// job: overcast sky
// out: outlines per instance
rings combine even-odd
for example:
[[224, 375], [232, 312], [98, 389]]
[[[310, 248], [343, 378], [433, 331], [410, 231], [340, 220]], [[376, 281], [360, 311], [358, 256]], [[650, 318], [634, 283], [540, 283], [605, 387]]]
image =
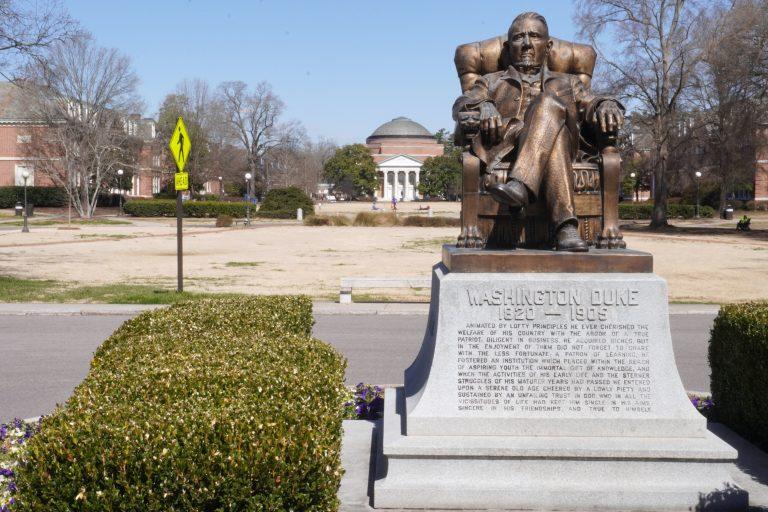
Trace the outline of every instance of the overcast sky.
[[241, 80], [251, 84], [267, 80], [288, 107], [287, 117], [301, 121], [313, 138], [328, 137], [341, 144], [361, 142], [379, 125], [401, 115], [412, 118], [433, 132], [441, 128], [452, 129], [450, 107], [460, 91], [452, 56], [457, 45], [505, 33], [515, 15], [535, 9], [548, 19], [551, 35], [566, 39], [575, 38], [572, 1], [560, 0], [490, 0], [484, 1], [428, 0], [322, 0], [136, 0], [120, 3], [101, 0], [65, 0], [71, 14], [105, 46], [118, 48], [130, 57], [141, 80], [140, 91], [147, 105], [146, 115], [154, 116], [164, 96], [183, 78], [201, 78], [215, 86], [223, 80]]

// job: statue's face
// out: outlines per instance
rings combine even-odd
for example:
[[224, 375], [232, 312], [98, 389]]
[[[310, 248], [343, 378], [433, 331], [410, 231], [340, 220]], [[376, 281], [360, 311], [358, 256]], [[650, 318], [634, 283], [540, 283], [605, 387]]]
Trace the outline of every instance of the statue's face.
[[546, 26], [539, 20], [532, 18], [525, 18], [511, 25], [508, 35], [508, 42], [511, 61], [515, 68], [527, 71], [536, 71], [541, 68], [547, 56], [547, 51], [551, 44]]

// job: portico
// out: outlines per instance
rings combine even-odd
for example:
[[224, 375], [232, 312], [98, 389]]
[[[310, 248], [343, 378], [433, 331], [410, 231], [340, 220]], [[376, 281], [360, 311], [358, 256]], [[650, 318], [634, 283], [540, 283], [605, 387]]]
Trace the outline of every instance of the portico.
[[379, 185], [376, 196], [379, 199], [390, 201], [394, 196], [400, 201], [406, 201], [417, 200], [421, 197], [418, 191], [418, 186], [420, 179], [421, 162], [407, 156], [402, 155], [398, 155], [382, 162], [378, 165], [379, 173]]

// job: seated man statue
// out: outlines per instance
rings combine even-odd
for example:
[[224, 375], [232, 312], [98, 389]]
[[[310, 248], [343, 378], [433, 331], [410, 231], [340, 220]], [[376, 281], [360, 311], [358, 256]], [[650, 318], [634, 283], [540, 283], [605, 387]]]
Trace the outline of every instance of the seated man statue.
[[[611, 133], [621, 128], [623, 121], [623, 108], [615, 99], [593, 96], [577, 76], [548, 71], [546, 64], [549, 52], [553, 44], [549, 37], [546, 20], [540, 14], [529, 12], [519, 15], [508, 30], [508, 48], [511, 65], [508, 69], [485, 75], [477, 79], [474, 86], [456, 100], [453, 109], [454, 120], [458, 121], [461, 129], [467, 132], [476, 131], [479, 123], [480, 136], [472, 141], [472, 151], [485, 163], [488, 173], [484, 181], [485, 190], [498, 202], [519, 209], [538, 199], [542, 190], [555, 230], [556, 250], [580, 252], [589, 250], [586, 242], [579, 236], [577, 219], [574, 212], [572, 162], [578, 148], [581, 122], [592, 124], [601, 133]], [[495, 181], [492, 172], [503, 162], [512, 162], [506, 175]]]

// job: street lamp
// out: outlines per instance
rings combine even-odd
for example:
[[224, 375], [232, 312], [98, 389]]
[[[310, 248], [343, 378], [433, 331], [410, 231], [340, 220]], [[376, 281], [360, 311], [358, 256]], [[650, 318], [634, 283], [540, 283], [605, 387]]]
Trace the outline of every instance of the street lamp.
[[122, 210], [122, 186], [121, 179], [124, 173], [124, 169], [118, 169], [117, 171], [118, 179], [118, 183], [119, 205], [119, 215], [122, 215], [123, 211]]
[[252, 173], [245, 173], [246, 187], [246, 198], [247, 202], [246, 209], [246, 218], [245, 225], [248, 226], [250, 225], [250, 219], [251, 189], [251, 185]]
[[696, 182], [696, 205], [695, 218], [699, 219], [699, 185], [702, 174], [699, 170], [695, 172]]
[[637, 183], [636, 174], [637, 173], [633, 172], [629, 175], [633, 180], [633, 187], [635, 194], [635, 202], [638, 202], [638, 190]]
[[29, 233], [28, 220], [28, 216], [27, 193], [27, 183], [30, 176], [29, 172], [25, 170], [22, 173], [22, 177], [24, 181], [24, 201], [23, 222], [22, 233]]
[[223, 178], [224, 177], [220, 176], [218, 178], [220, 185], [219, 195], [222, 196], [224, 196], [223, 182]]

